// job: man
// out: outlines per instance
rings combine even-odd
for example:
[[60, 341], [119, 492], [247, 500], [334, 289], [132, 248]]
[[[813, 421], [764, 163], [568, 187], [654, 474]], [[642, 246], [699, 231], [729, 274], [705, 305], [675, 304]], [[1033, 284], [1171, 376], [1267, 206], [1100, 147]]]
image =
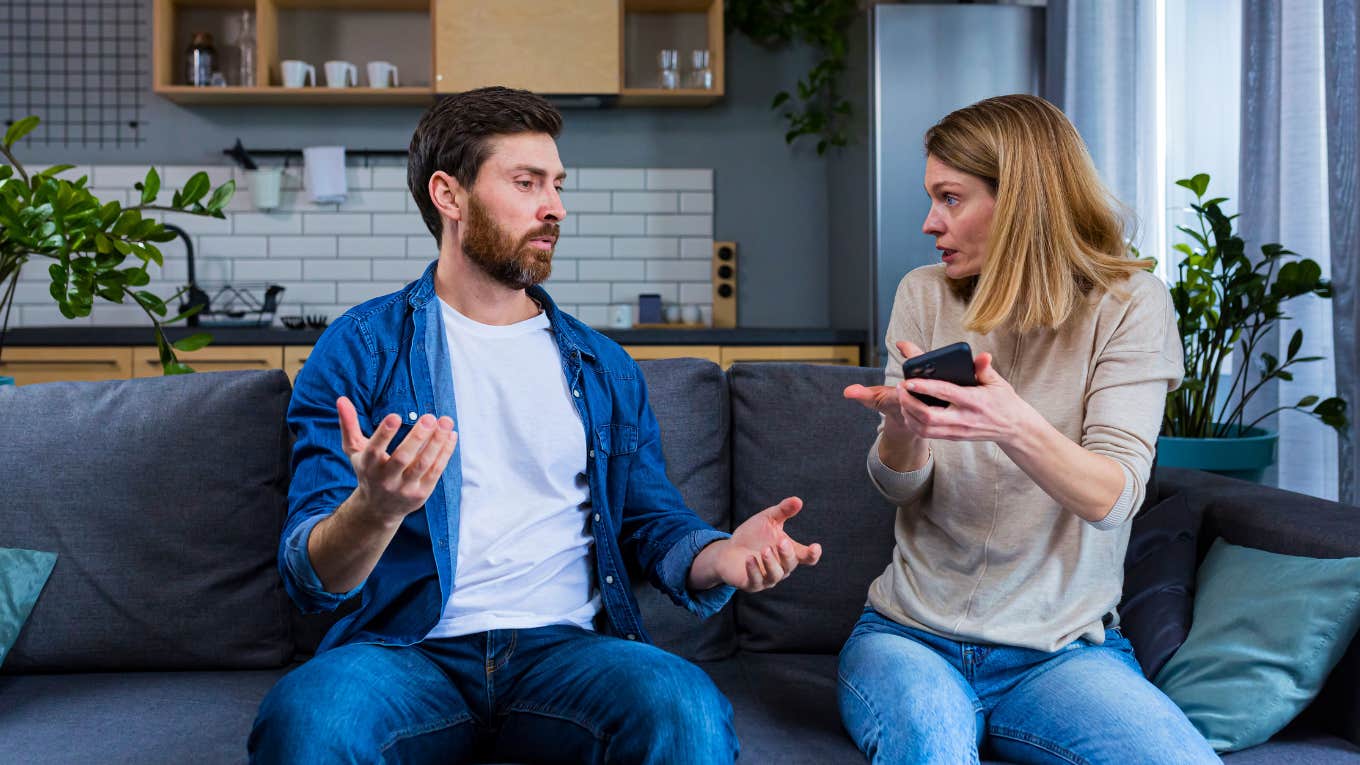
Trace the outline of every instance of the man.
[[410, 145], [408, 184], [439, 247], [438, 260], [404, 290], [354, 307], [323, 333], [298, 380], [288, 415], [295, 442], [289, 514], [280, 548], [280, 566], [289, 595], [306, 611], [330, 610], [360, 594], [359, 608], [332, 627], [316, 657], [282, 679], [263, 702], [249, 743], [253, 760], [262, 762], [395, 761], [465, 762], [478, 756], [517, 761], [653, 763], [731, 763], [738, 749], [727, 701], [698, 667], [648, 644], [624, 566], [632, 561], [673, 601], [704, 617], [720, 609], [736, 588], [754, 592], [775, 585], [800, 565], [816, 564], [821, 547], [797, 544], [782, 529], [802, 504], [791, 497], [748, 520], [730, 536], [710, 528], [689, 510], [665, 475], [659, 433], [637, 365], [617, 345], [558, 310], [538, 284], [547, 278], [564, 211], [559, 188], [565, 176], [555, 145], [562, 118], [545, 100], [523, 91], [487, 87], [442, 100], [423, 116]]

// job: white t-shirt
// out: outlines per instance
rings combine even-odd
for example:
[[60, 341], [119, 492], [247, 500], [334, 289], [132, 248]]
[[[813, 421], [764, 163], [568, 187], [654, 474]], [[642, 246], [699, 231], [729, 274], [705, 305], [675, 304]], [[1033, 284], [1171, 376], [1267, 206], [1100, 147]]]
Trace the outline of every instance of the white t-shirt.
[[590, 630], [600, 606], [599, 595], [592, 592], [591, 536], [587, 531], [589, 488], [586, 475], [586, 441], [583, 423], [574, 403], [546, 314], [507, 326], [485, 325], [471, 320], [440, 301], [453, 376], [462, 482], [453, 590], [439, 621], [426, 638], [459, 636], [494, 629], [521, 629], [557, 624], [575, 624]]

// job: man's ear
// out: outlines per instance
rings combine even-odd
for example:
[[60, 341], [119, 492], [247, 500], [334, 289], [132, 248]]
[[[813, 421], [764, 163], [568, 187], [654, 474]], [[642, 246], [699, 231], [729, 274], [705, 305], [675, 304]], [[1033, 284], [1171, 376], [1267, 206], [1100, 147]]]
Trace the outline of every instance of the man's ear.
[[458, 221], [462, 221], [466, 199], [466, 193], [456, 179], [444, 171], [436, 171], [430, 177], [428, 184], [429, 197], [434, 205], [440, 212], [443, 217]]

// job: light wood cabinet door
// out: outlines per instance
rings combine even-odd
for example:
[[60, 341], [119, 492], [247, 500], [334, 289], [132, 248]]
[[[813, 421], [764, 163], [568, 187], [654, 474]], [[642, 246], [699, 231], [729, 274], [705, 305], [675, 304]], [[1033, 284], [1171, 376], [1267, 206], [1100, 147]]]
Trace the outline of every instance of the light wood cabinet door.
[[17, 385], [62, 381], [93, 381], [129, 378], [133, 376], [132, 348], [126, 347], [12, 347], [6, 347], [0, 361], [0, 375], [14, 377]]
[[295, 382], [297, 376], [313, 348], [310, 344], [305, 346], [283, 346], [283, 368], [291, 382]]
[[622, 9], [620, 0], [434, 0], [435, 92], [455, 93], [490, 85], [502, 85], [543, 94], [618, 94], [621, 86]]
[[632, 346], [623, 346], [624, 350], [637, 361], [648, 360], [682, 358], [698, 358], [720, 363], [721, 357], [721, 348], [717, 346], [691, 345], [636, 345]]
[[855, 345], [831, 345], [829, 346], [726, 346], [722, 347], [721, 365], [725, 369], [738, 362], [792, 362], [857, 366], [860, 362], [859, 348]]
[[[283, 369], [283, 348], [279, 346], [211, 346], [195, 351], [177, 353], [178, 358], [199, 372], [278, 369]], [[134, 376], [139, 378], [159, 376], [163, 374], [157, 350], [153, 347], [137, 347], [132, 349]]]

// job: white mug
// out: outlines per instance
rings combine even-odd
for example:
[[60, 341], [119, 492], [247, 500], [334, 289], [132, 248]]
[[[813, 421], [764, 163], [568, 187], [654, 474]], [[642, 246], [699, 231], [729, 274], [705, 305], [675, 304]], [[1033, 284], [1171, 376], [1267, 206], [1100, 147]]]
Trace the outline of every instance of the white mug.
[[272, 210], [280, 207], [280, 191], [283, 172], [282, 168], [261, 168], [248, 172], [249, 184], [254, 205], [258, 210]]
[[325, 62], [324, 67], [327, 87], [334, 88], [341, 88], [351, 86], [357, 86], [357, 69], [355, 65], [347, 61], [334, 60]]
[[702, 313], [698, 304], [684, 304], [681, 313], [682, 322], [686, 324], [700, 324], [702, 317]]
[[633, 306], [630, 304], [617, 304], [610, 307], [609, 326], [613, 328], [626, 329], [633, 327]]
[[381, 61], [368, 62], [366, 67], [370, 88], [389, 88], [389, 74], [392, 87], [399, 86], [398, 69], [389, 62]]
[[297, 60], [283, 60], [280, 66], [284, 86], [292, 88], [303, 87], [305, 82], [309, 80], [311, 85], [315, 86], [315, 67], [303, 61]]

